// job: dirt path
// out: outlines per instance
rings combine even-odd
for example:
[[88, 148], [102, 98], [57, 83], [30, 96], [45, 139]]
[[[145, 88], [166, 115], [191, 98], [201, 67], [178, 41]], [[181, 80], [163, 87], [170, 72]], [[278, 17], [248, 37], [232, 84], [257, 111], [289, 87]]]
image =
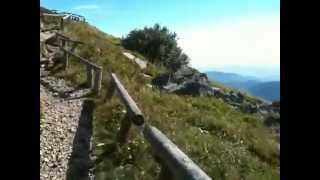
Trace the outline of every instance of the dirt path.
[[66, 180], [64, 179], [75, 180], [93, 179], [89, 171], [91, 143], [92, 127], [92, 115], [93, 107], [91, 102], [86, 100], [82, 96], [88, 93], [89, 89], [77, 90], [67, 86], [63, 80], [48, 76], [49, 77], [42, 77], [40, 86], [41, 108], [42, 115], [40, 126], [40, 179], [43, 180]]

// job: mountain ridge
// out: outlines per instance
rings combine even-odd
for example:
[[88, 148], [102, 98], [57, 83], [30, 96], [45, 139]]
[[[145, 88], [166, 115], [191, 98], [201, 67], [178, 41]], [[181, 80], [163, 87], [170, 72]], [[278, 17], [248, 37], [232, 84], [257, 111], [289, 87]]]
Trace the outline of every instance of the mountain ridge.
[[253, 95], [261, 97], [267, 100], [272, 101], [279, 100], [280, 98], [280, 81], [263, 81], [263, 80], [258, 78], [258, 77], [249, 76], [245, 76], [235, 73], [229, 73], [218, 71], [210, 71], [206, 73], [209, 79], [216, 80], [228, 86], [233, 88], [237, 88], [241, 90], [246, 91], [253, 94]]

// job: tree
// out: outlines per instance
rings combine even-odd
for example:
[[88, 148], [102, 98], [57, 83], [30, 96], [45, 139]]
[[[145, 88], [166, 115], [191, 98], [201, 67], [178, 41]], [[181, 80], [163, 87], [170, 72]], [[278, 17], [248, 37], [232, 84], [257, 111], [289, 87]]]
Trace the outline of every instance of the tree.
[[162, 27], [158, 24], [156, 24], [152, 27], [143, 27], [145, 28], [140, 30], [136, 29], [131, 31], [128, 36], [122, 39], [122, 43], [124, 47], [128, 49], [137, 51], [143, 55], [148, 58], [151, 63], [160, 64], [164, 65], [172, 71], [176, 71], [181, 65], [188, 64], [189, 59], [187, 55], [183, 53], [181, 49], [177, 44], [177, 34], [174, 32], [170, 32], [167, 27]]

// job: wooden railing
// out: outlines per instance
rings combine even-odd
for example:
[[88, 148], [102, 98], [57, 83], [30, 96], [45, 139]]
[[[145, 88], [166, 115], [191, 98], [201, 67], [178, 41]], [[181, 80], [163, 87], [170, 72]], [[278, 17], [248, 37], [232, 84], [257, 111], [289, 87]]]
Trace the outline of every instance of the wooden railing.
[[57, 10], [49, 10], [52, 12], [55, 14], [56, 14], [66, 17], [66, 16], [70, 17], [71, 20], [77, 21], [81, 21], [85, 22], [86, 20], [84, 16], [73, 13], [59, 11]]
[[64, 26], [64, 18], [63, 20], [64, 15], [55, 14], [41, 13], [40, 14], [40, 20], [44, 22], [48, 21], [47, 18], [54, 19], [57, 21], [59, 21], [59, 25], [57, 25], [57, 26], [46, 29], [41, 29], [42, 32], [46, 31], [55, 30], [63, 30]]
[[87, 72], [87, 83], [88, 87], [92, 88], [94, 93], [98, 96], [100, 95], [102, 78], [102, 67], [95, 64], [84, 58], [77, 55], [71, 51], [66, 49], [62, 47], [60, 47], [65, 53], [65, 55], [64, 68], [67, 69], [69, 65], [69, 57], [70, 55], [76, 58], [80, 62], [86, 66]]
[[[159, 178], [161, 180], [211, 180], [211, 178], [202, 170], [166, 136], [158, 129], [146, 123], [142, 113], [134, 101], [130, 96], [127, 91], [119, 80], [116, 75], [112, 73], [111, 78], [110, 85], [104, 100], [105, 102], [111, 99], [115, 91], [117, 91], [123, 103], [126, 107], [127, 112], [124, 119], [121, 120], [120, 129], [117, 136], [117, 142], [121, 145], [125, 144], [128, 140], [129, 130], [133, 124], [142, 133], [144, 137], [151, 146], [155, 160], [161, 165], [161, 170]], [[89, 87], [93, 88], [94, 92], [100, 95], [102, 78], [102, 67], [95, 64], [86, 59], [79, 56], [74, 53], [74, 50], [77, 44], [81, 44], [82, 42], [73, 40], [59, 33], [55, 33], [59, 41], [59, 46], [61, 50], [65, 52], [64, 68], [67, 69], [69, 65], [69, 55], [73, 56], [86, 66], [87, 70], [87, 83]], [[74, 44], [70, 50], [66, 48], [69, 47], [70, 43]], [[63, 19], [61, 25], [63, 29]]]
[[40, 13], [40, 19], [44, 20], [45, 18], [49, 18], [56, 19], [56, 21], [59, 21], [59, 25], [57, 26], [46, 29], [43, 29], [40, 31], [45, 32], [43, 31], [58, 30], [63, 30], [65, 21], [68, 20], [70, 20], [78, 22], [85, 22], [85, 17], [83, 16], [71, 13], [66, 13], [64, 12], [62, 13], [53, 14], [49, 13]]
[[128, 135], [132, 124], [142, 132], [143, 136], [150, 144], [156, 160], [161, 166], [161, 170], [160, 174], [159, 179], [164, 180], [211, 180], [211, 178], [203, 171], [184, 153], [157, 128], [147, 124], [142, 113], [119, 80], [115, 74], [111, 74], [111, 80], [109, 88], [105, 97], [104, 102], [111, 99], [116, 89], [118, 93], [122, 102], [126, 107], [127, 112], [124, 119], [121, 120], [120, 129], [118, 133], [117, 140], [120, 145], [122, 145], [128, 141]]

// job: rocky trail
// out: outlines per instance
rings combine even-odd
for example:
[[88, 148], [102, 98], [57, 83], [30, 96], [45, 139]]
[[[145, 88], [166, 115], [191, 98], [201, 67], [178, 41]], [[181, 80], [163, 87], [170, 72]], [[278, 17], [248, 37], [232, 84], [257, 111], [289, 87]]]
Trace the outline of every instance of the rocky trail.
[[[62, 33], [63, 29], [59, 26], [60, 18], [52, 17], [58, 19], [58, 24], [53, 23], [40, 16], [40, 110], [41, 114], [40, 125], [40, 180], [90, 180], [94, 178], [91, 171], [92, 133], [92, 123], [94, 103], [86, 97], [92, 89], [75, 88], [68, 86], [65, 80], [50, 75], [50, 69], [65, 56], [60, 47], [59, 39], [57, 33]], [[53, 25], [59, 28], [49, 28]]]
[[41, 109], [42, 115], [40, 125], [40, 174], [41, 180], [54, 179], [84, 180], [93, 179], [90, 169], [90, 156], [91, 146], [92, 124], [92, 115], [93, 107], [92, 102], [83, 97], [91, 90], [87, 89], [82, 89], [78, 90], [67, 86], [64, 80], [50, 76], [46, 76], [41, 78], [40, 85]]

